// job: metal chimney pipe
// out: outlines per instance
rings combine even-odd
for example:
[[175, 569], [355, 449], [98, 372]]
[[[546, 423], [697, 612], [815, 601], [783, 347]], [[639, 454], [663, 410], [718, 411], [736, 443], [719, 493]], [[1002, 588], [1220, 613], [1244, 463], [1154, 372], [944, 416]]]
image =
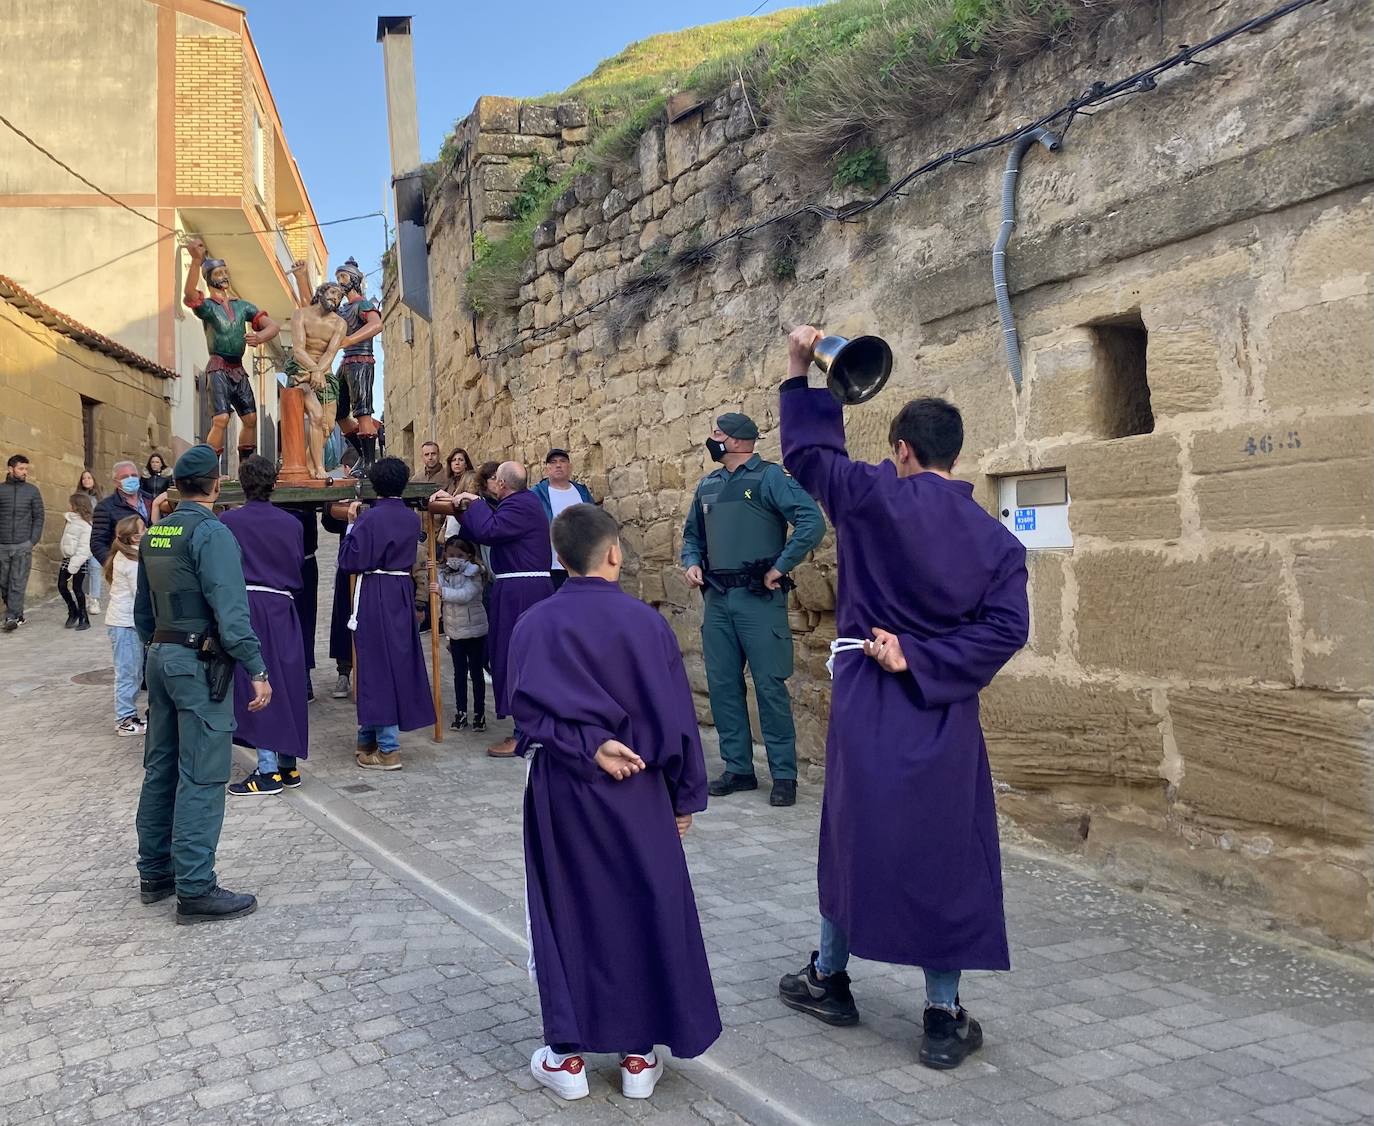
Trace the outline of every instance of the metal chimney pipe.
[[431, 319], [431, 310], [424, 193], [422, 178], [410, 16], [380, 16], [377, 22], [377, 39], [383, 50], [392, 175], [397, 231], [397, 266], [401, 302], [427, 321]]

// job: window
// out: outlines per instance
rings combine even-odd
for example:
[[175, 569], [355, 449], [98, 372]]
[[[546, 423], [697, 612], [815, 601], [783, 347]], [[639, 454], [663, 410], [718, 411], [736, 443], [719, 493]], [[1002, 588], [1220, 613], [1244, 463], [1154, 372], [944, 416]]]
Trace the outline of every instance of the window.
[[1139, 310], [1120, 317], [1088, 326], [1093, 334], [1097, 377], [1098, 427], [1103, 438], [1114, 438], [1152, 433], [1154, 424], [1146, 363], [1148, 333], [1139, 314]]
[[85, 467], [95, 470], [96, 464], [96, 414], [99, 403], [82, 395], [81, 399], [82, 413], [83, 453]]
[[259, 110], [255, 105], [252, 111], [253, 179], [259, 200], [265, 201], [267, 197], [266, 186], [265, 150], [266, 142], [265, 132]]

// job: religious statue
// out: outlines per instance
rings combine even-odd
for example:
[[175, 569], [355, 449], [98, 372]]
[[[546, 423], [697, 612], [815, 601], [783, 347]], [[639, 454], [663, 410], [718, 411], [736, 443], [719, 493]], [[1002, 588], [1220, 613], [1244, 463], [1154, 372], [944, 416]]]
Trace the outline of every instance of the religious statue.
[[[268, 342], [278, 335], [280, 328], [268, 314], [247, 301], [233, 296], [229, 271], [224, 259], [208, 258], [205, 243], [193, 236], [184, 242], [192, 261], [184, 284], [184, 302], [203, 323], [210, 355], [207, 371], [213, 416], [206, 443], [222, 455], [231, 408], [238, 415], [241, 423], [238, 445], [240, 460], [252, 455], [256, 448], [256, 404], [251, 383], [242, 365], [245, 350]], [[208, 298], [200, 292], [196, 277], [197, 271], [202, 275], [210, 291]]]
[[342, 344], [342, 359], [339, 370], [341, 401], [350, 403], [353, 426], [342, 426], [346, 434], [352, 431], [355, 436], [353, 440], [361, 455], [355, 474], [362, 477], [376, 459], [378, 424], [373, 416], [373, 389], [375, 366], [372, 341], [383, 329], [380, 311], [363, 295], [364, 275], [355, 259], [351, 257], [335, 271], [335, 278], [345, 291], [345, 301], [338, 311], [347, 324], [348, 333]]
[[346, 324], [337, 312], [343, 298], [343, 288], [331, 281], [316, 287], [311, 304], [297, 308], [291, 318], [292, 355], [285, 368], [289, 382], [303, 391], [306, 428], [306, 464], [310, 478], [323, 479], [327, 476], [323, 463], [324, 445], [335, 421], [326, 414], [324, 402], [331, 401], [330, 386], [335, 380], [331, 369], [333, 360], [346, 335]]

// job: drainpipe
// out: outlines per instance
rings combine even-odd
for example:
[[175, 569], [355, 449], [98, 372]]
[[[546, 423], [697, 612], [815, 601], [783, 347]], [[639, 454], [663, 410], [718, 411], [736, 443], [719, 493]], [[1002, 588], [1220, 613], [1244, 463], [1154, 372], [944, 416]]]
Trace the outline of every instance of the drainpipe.
[[1052, 152], [1059, 151], [1062, 141], [1062, 137], [1040, 126], [1016, 139], [1009, 154], [1003, 176], [1001, 211], [1002, 219], [993, 251], [993, 272], [995, 293], [1009, 368], [1015, 387], [1019, 391], [1022, 380], [1022, 368], [1019, 350], [1019, 339], [1011, 306], [1006, 275], [1006, 249], [1015, 225], [1015, 196], [1021, 161], [1027, 150], [1037, 142]]

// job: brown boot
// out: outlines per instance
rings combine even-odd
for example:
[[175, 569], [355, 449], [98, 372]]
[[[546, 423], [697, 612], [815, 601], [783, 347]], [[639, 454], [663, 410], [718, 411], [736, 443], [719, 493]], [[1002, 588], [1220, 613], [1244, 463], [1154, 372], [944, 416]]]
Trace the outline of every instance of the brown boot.
[[382, 752], [375, 749], [365, 752], [360, 749], [354, 757], [359, 767], [366, 769], [391, 771], [402, 769], [402, 765], [400, 752]]
[[489, 747], [486, 752], [489, 757], [499, 758], [514, 757], [516, 746], [516, 740], [512, 736], [500, 742]]

